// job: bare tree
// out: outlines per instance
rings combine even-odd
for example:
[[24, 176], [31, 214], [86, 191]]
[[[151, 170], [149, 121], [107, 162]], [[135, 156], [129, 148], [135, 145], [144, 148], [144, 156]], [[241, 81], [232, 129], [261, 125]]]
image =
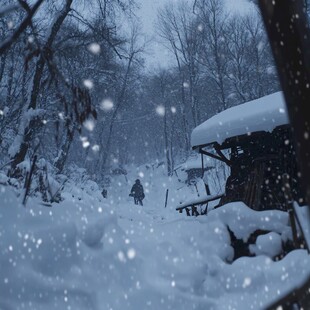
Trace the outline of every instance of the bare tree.
[[106, 137], [102, 135], [102, 146], [100, 156], [97, 167], [101, 170], [105, 170], [107, 160], [109, 155], [112, 141], [112, 137], [116, 119], [120, 111], [123, 107], [126, 102], [126, 94], [128, 90], [129, 78], [130, 80], [133, 65], [138, 59], [138, 55], [144, 51], [145, 47], [145, 42], [141, 42], [140, 38], [139, 25], [136, 23], [132, 24], [130, 37], [128, 43], [128, 47], [126, 51], [125, 50], [126, 56], [123, 57], [127, 60], [125, 66], [126, 68], [124, 74], [120, 77], [121, 81], [120, 89], [118, 89], [117, 94], [115, 98], [113, 109], [109, 124], [107, 136]]
[[199, 0], [196, 4], [198, 13], [202, 28], [203, 42], [199, 57], [200, 63], [205, 69], [205, 73], [209, 80], [209, 83], [212, 83], [214, 91], [213, 96], [217, 97], [217, 103], [220, 107], [220, 110], [225, 110], [229, 104], [228, 99], [229, 89], [227, 77], [227, 63], [228, 65], [227, 52], [225, 42], [228, 15], [224, 13], [224, 2], [221, 0]]
[[190, 13], [190, 6], [184, 0], [177, 5], [167, 4], [158, 14], [158, 32], [163, 41], [164, 45], [173, 53], [177, 64], [179, 75], [181, 98], [181, 112], [183, 116], [183, 120], [185, 145], [189, 148], [189, 138], [188, 133], [190, 129], [188, 115], [192, 115], [192, 123], [195, 127], [201, 120], [198, 96], [199, 68], [197, 61], [197, 55], [202, 42], [200, 32], [198, 31], [199, 25], [196, 16]]

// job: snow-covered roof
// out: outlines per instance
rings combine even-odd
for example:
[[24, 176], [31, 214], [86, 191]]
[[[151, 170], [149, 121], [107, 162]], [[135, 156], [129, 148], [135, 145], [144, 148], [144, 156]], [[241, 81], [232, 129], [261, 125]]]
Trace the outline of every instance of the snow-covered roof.
[[192, 147], [217, 143], [222, 144], [226, 139], [254, 132], [262, 131], [271, 132], [278, 126], [287, 124], [289, 123], [287, 111], [282, 91], [276, 93], [230, 108], [212, 117], [194, 129], [191, 136], [191, 143]]

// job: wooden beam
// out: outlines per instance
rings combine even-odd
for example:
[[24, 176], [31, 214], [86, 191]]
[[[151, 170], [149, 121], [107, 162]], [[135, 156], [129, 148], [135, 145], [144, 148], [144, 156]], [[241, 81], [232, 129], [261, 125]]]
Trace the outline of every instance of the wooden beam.
[[231, 166], [232, 165], [230, 160], [227, 158], [225, 156], [222, 152], [219, 144], [217, 142], [216, 144], [215, 142], [214, 147], [217, 153], [228, 166]]
[[202, 149], [200, 149], [199, 152], [205, 155], [218, 160], [223, 161], [223, 159], [219, 156], [209, 152]]

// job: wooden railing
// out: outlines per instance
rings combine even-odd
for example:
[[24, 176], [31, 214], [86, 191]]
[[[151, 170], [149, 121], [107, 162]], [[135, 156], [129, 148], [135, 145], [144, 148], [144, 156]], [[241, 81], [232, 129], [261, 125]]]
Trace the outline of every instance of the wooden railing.
[[[184, 212], [182, 211], [185, 210], [187, 215], [188, 216], [196, 216], [201, 215], [198, 213], [197, 206], [202, 205], [208, 204], [208, 203], [219, 199], [223, 197], [224, 194], [218, 194], [220, 195], [215, 195], [211, 196], [207, 195], [192, 201], [182, 203], [179, 207], [176, 208], [176, 212], [177, 211], [180, 213]], [[206, 208], [203, 212], [203, 214], [206, 214], [207, 212], [207, 207], [209, 206], [206, 206]]]

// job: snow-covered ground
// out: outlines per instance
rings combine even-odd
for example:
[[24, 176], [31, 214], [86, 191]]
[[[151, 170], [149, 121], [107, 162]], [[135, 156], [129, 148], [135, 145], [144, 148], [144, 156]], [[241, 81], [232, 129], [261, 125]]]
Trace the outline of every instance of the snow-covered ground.
[[[263, 309], [269, 303], [300, 283], [310, 275], [310, 258], [305, 250], [295, 250], [276, 263], [270, 258], [281, 250], [281, 241], [291, 237], [287, 215], [279, 211], [257, 213], [241, 203], [232, 203], [209, 212], [208, 216], [188, 217], [175, 211], [175, 207], [197, 193], [196, 189], [187, 187], [175, 177], [167, 178], [163, 166], [155, 168], [150, 165], [137, 168], [130, 167], [128, 175], [114, 176], [108, 189], [108, 197], [104, 200], [96, 183], [88, 181], [78, 185], [68, 181], [62, 195], [64, 199], [60, 204], [54, 203], [51, 208], [43, 206], [38, 198], [30, 198], [25, 209], [21, 204], [19, 192], [8, 186], [0, 185], [0, 310], [37, 309], [70, 309], [74, 310], [95, 309], [102, 310], [133, 309]], [[257, 257], [243, 257], [231, 262], [234, 255], [227, 226], [234, 231], [236, 237], [246, 240], [256, 228], [274, 231], [260, 238], [250, 247]], [[135, 178], [140, 178], [147, 194], [143, 206], [136, 206], [128, 195]], [[164, 209], [166, 189], [169, 189], [168, 207]]]

